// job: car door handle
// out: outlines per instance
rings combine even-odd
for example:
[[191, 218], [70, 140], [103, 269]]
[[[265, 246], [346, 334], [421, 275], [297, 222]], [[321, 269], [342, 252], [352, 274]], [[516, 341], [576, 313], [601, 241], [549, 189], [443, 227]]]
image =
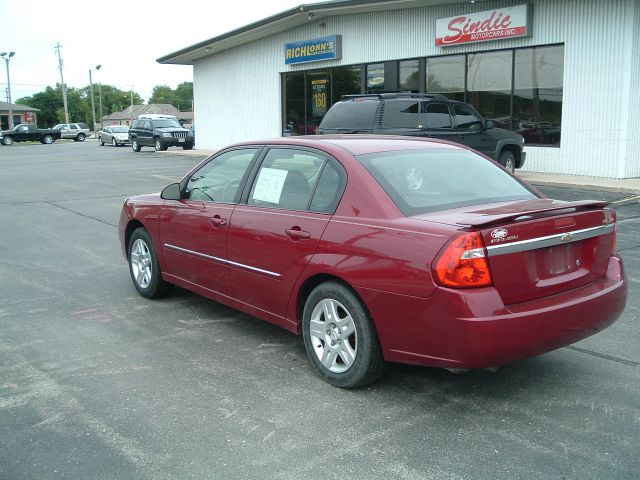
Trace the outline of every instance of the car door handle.
[[301, 230], [299, 227], [293, 227], [293, 228], [285, 230], [286, 234], [291, 238], [295, 240], [298, 239], [302, 240], [303, 239], [309, 239], [311, 236], [309, 232]]
[[227, 222], [227, 220], [222, 218], [218, 215], [215, 215], [215, 216], [209, 219], [211, 224], [215, 227], [217, 227], [225, 225]]

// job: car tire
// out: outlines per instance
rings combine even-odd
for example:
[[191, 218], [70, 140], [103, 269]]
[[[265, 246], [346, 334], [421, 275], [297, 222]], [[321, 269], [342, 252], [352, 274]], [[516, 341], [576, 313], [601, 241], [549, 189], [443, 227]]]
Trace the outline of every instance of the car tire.
[[111, 142], [113, 147], [117, 147], [118, 145], [116, 140], [115, 137], [112, 137], [112, 142]]
[[134, 152], [140, 152], [141, 148], [141, 147], [138, 143], [137, 139], [135, 137], [132, 141], [131, 145]]
[[303, 338], [308, 357], [318, 373], [328, 383], [341, 388], [357, 388], [373, 382], [383, 374], [385, 365], [377, 333], [369, 314], [362, 302], [350, 289], [340, 283], [331, 281], [320, 284], [309, 295], [304, 306], [302, 321]]
[[42, 143], [45, 144], [52, 144], [54, 141], [53, 135], [47, 134], [43, 136]]
[[14, 142], [14, 141], [13, 137], [9, 136], [5, 136], [2, 140], [3, 145], [8, 146], [13, 144]]
[[84, 142], [86, 137], [84, 133], [79, 133], [77, 136], [77, 140], [80, 142]]
[[159, 138], [157, 138], [154, 143], [156, 152], [157, 151], [163, 151], [167, 150], [167, 146], [163, 144]]
[[103, 142], [102, 137], [100, 137], [99, 140], [99, 144], [100, 146], [104, 146], [104, 140]]
[[183, 150], [192, 150], [194, 146], [193, 144], [187, 144], [183, 145]]
[[159, 298], [168, 294], [172, 285], [163, 280], [157, 256], [150, 236], [144, 227], [139, 227], [131, 235], [128, 246], [128, 257], [130, 274], [134, 285], [139, 294], [146, 298]]
[[501, 165], [511, 173], [515, 173], [515, 157], [512, 151], [508, 150], [503, 150], [500, 155], [498, 161]]

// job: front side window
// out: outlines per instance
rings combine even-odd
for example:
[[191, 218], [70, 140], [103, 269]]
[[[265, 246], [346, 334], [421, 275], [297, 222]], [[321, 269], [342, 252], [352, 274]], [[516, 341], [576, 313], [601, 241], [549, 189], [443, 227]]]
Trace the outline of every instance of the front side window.
[[431, 149], [383, 152], [357, 156], [357, 158], [379, 183], [405, 216], [409, 216], [472, 205], [535, 198], [534, 194], [505, 171], [479, 155], [467, 150], [459, 149]]
[[473, 109], [463, 104], [454, 104], [454, 125], [457, 130], [479, 130], [482, 126], [482, 120]]
[[315, 153], [302, 150], [279, 148], [272, 148], [266, 156], [257, 174], [247, 204], [252, 205], [293, 210], [308, 210], [313, 193], [326, 159]]
[[241, 194], [240, 187], [248, 172], [248, 168], [257, 150], [256, 148], [247, 148], [226, 152], [214, 158], [191, 175], [187, 182], [184, 197], [191, 200], [210, 202], [237, 203]]

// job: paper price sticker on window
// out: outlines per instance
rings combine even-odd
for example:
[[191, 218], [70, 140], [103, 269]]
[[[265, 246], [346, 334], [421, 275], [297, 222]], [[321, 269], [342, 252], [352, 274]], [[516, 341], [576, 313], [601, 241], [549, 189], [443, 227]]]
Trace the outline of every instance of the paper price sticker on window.
[[288, 172], [289, 171], [270, 168], [262, 168], [257, 179], [252, 199], [275, 204], [279, 203], [283, 188]]

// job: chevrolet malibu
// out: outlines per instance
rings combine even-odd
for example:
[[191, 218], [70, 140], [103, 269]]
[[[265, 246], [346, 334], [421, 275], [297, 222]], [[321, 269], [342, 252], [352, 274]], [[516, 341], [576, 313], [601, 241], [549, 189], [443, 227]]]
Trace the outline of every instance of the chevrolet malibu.
[[163, 297], [174, 284], [302, 335], [309, 360], [323, 379], [338, 387], [353, 388], [375, 381], [382, 373], [386, 362], [399, 362], [458, 370], [497, 367], [576, 342], [614, 323], [625, 307], [628, 286], [621, 259], [616, 254], [616, 212], [601, 201], [564, 202], [546, 198], [487, 158], [460, 145], [432, 139], [366, 136], [294, 137], [233, 145], [204, 160], [179, 182], [166, 187], [161, 193], [131, 197], [124, 202], [119, 223], [121, 244], [135, 288], [145, 298]]

